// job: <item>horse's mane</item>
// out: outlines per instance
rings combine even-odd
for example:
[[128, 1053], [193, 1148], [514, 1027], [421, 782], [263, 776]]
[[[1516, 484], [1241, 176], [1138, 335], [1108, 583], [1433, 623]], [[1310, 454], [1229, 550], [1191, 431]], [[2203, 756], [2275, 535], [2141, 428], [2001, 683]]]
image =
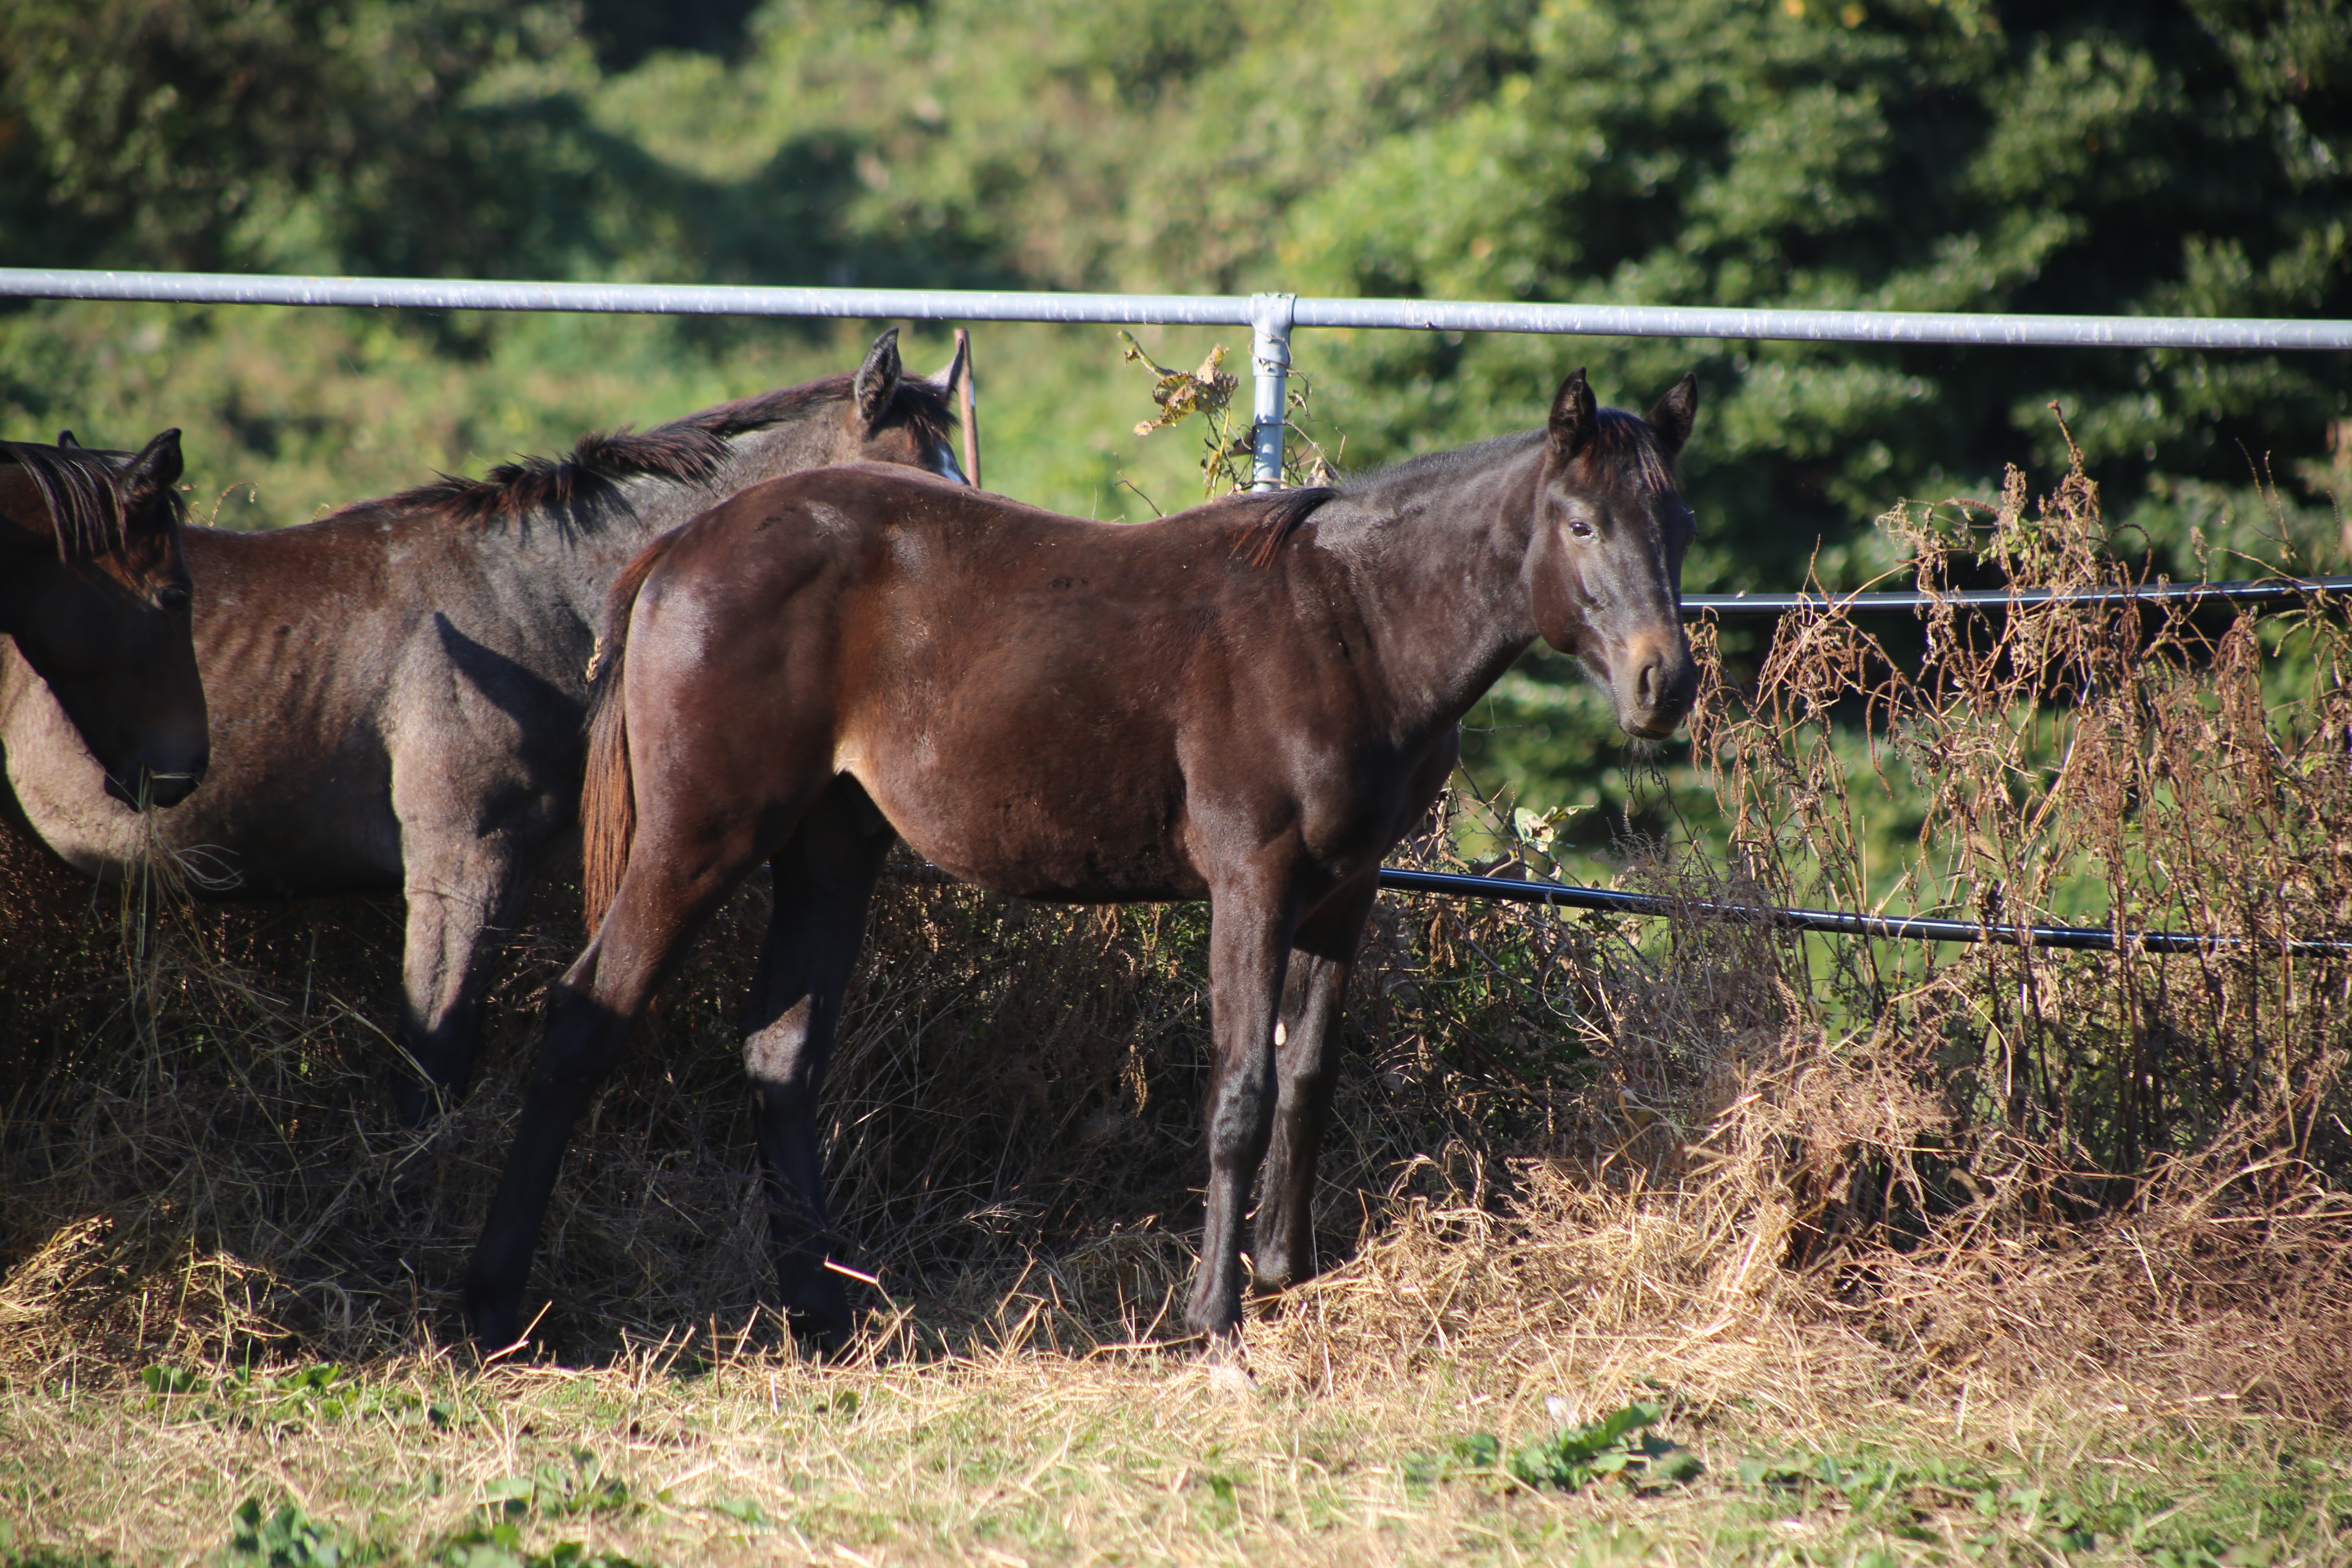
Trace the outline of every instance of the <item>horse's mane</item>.
[[[1532, 445], [1544, 438], [1541, 431], [1502, 436], [1458, 448], [1420, 455], [1333, 487], [1312, 487], [1231, 499], [1222, 504], [1242, 513], [1235, 525], [1234, 553], [1261, 567], [1270, 564], [1282, 543], [1316, 510], [1338, 498], [1361, 496], [1393, 480], [1421, 479], [1457, 468], [1479, 466], [1493, 459], [1498, 447]], [[1574, 460], [1577, 475], [1590, 483], [1616, 479], [1648, 496], [1669, 493], [1676, 487], [1671, 463], [1648, 420], [1622, 409], [1601, 407], [1592, 437]]]
[[[1676, 486], [1672, 464], [1659, 443], [1657, 433], [1645, 418], [1624, 410], [1603, 406], [1597, 410], [1598, 418], [1592, 437], [1575, 460], [1580, 477], [1591, 483], [1615, 478], [1645, 494], [1665, 494]], [[1417, 455], [1384, 468], [1346, 479], [1339, 489], [1350, 497], [1376, 489], [1392, 479], [1419, 478], [1459, 468], [1480, 468], [1493, 461], [1501, 447], [1532, 447], [1546, 437], [1542, 430], [1511, 433], [1459, 447]]]
[[[574, 524], [593, 525], [595, 510], [590, 504], [635, 477], [656, 477], [691, 484], [716, 473], [733, 437], [799, 418], [822, 406], [844, 403], [852, 395], [852, 376], [839, 374], [725, 403], [643, 432], [623, 429], [584, 436], [564, 459], [530, 457], [493, 468], [483, 479], [444, 474], [435, 481], [377, 500], [355, 503], [330, 515], [344, 517], [389, 511], [433, 513], [453, 526], [482, 526], [549, 510]], [[925, 433], [944, 442], [953, 428], [954, 413], [944, 391], [919, 376], [902, 377], [894, 403]]]
[[47, 508], [61, 559], [71, 561], [103, 555], [124, 547], [128, 541], [128, 517], [115, 468], [108, 454], [87, 448], [0, 440], [0, 462], [12, 462], [24, 468]]
[[1262, 568], [1270, 565], [1282, 543], [1317, 510], [1343, 493], [1334, 487], [1306, 487], [1297, 489], [1227, 499], [1220, 508], [1236, 514], [1231, 525], [1234, 538], [1231, 553]]

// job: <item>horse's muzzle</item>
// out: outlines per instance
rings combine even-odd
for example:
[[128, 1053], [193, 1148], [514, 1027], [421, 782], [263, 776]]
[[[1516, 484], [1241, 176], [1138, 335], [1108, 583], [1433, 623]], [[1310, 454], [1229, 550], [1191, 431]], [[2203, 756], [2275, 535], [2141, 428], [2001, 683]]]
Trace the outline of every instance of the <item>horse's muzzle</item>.
[[1693, 708], [1698, 687], [1698, 669], [1686, 647], [1678, 642], [1673, 647], [1648, 650], [1615, 686], [1619, 725], [1626, 733], [1649, 742], [1668, 739]]

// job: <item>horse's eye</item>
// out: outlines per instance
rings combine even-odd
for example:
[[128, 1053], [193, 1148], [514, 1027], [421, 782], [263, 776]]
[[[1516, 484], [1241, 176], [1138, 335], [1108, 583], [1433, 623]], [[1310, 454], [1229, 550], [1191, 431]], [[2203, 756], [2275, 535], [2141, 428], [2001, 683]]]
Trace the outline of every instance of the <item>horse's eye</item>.
[[1580, 520], [1571, 520], [1569, 525], [1570, 533], [1579, 538], [1589, 538], [1592, 536], [1593, 531], [1590, 524]]
[[167, 610], [176, 610], [188, 606], [192, 601], [192, 593], [188, 586], [177, 584], [165, 585], [157, 591], [154, 597], [157, 605]]

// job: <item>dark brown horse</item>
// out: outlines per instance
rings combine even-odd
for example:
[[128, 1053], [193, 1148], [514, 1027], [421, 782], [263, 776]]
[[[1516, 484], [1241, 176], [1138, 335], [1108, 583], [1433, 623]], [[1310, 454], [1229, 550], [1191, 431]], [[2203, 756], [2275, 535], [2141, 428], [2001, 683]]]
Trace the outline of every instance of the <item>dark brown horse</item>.
[[[274, 899], [349, 892], [402, 892], [408, 905], [401, 1042], [420, 1071], [401, 1077], [402, 1111], [413, 1121], [463, 1087], [475, 1048], [487, 930], [510, 922], [530, 882], [574, 824], [585, 751], [586, 670], [606, 586], [647, 541], [748, 486], [807, 467], [866, 458], [955, 474], [952, 416], [940, 385], [902, 374], [894, 330], [878, 338], [858, 372], [728, 403], [652, 430], [587, 437], [564, 462], [536, 459], [355, 505], [304, 525], [255, 534], [189, 529], [186, 550], [198, 594], [194, 643], [215, 721], [210, 777], [161, 829], [200, 889], [219, 897]], [[113, 803], [48, 694], [20, 662], [0, 659], [0, 733], [10, 787], [26, 820], [68, 863], [92, 876], [120, 875], [145, 842], [138, 818]]]
[[1679, 565], [1695, 526], [1670, 475], [1696, 410], [1687, 377], [1645, 419], [1596, 406], [1580, 370], [1560, 386], [1547, 430], [1419, 459], [1356, 486], [1229, 499], [1137, 527], [1082, 522], [929, 479], [865, 466], [802, 475], [748, 490], [652, 546], [614, 587], [583, 806], [592, 910], [611, 899], [592, 942], [561, 983], [509, 1164], [470, 1268], [466, 1304], [482, 1342], [511, 1342], [541, 1220], [573, 1122], [705, 919], [762, 860], [773, 864], [774, 912], [743, 1025], [782, 1300], [797, 1329], [830, 1342], [850, 1324], [841, 1281], [825, 1268], [827, 1224], [814, 1109], [868, 898], [895, 834], [957, 878], [1022, 898], [1078, 901], [1211, 900], [1212, 1071], [1205, 1239], [1188, 1320], [1223, 1344], [1241, 1321], [1243, 1211], [1270, 1142], [1251, 1257], [1263, 1279], [1286, 1283], [1314, 1269], [1308, 1202], [1332, 1087], [1329, 1047], [1383, 857], [1431, 805], [1455, 763], [1458, 719], [1538, 635], [1606, 683], [1626, 731], [1660, 738], [1685, 715], [1697, 679], [1678, 618]]
[[205, 700], [191, 643], [191, 582], [183, 547], [180, 432], [160, 433], [136, 456], [82, 449], [66, 434], [58, 446], [0, 441], [0, 635], [13, 640], [16, 658], [60, 718], [59, 742], [71, 748], [95, 787], [133, 815], [141, 801], [164, 807], [184, 800], [204, 777], [209, 758]]

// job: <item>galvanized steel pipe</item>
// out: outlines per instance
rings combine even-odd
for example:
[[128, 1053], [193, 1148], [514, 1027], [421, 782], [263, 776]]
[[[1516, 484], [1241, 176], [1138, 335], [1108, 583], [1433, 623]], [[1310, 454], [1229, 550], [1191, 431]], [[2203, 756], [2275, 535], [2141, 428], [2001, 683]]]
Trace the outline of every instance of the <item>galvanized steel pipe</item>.
[[1724, 617], [1776, 616], [1802, 610], [1832, 608], [1850, 613], [1917, 613], [1940, 605], [1979, 611], [2063, 607], [2119, 607], [2129, 605], [2200, 604], [2209, 600], [2242, 605], [2352, 594], [2352, 575], [2206, 583], [2169, 583], [2082, 590], [2021, 587], [1930, 594], [1908, 592], [1685, 595], [1679, 601], [1683, 612]]
[[2248, 952], [2301, 956], [2352, 956], [2352, 942], [2315, 939], [2267, 939], [2047, 925], [1985, 924], [1937, 917], [1892, 916], [1685, 900], [1552, 882], [1385, 868], [1379, 872], [1379, 886], [1391, 891], [1423, 892], [1541, 904], [1645, 917], [1683, 917], [1746, 922], [1779, 929], [1884, 939], [2000, 944], [2081, 951], [2139, 951], [2166, 953]]
[[[342, 278], [0, 268], [0, 297], [270, 305], [1126, 324], [1255, 325], [1250, 297], [908, 289], [736, 287], [615, 283]], [[2273, 351], [2352, 351], [2352, 321], [2283, 319], [2025, 315], [1308, 298], [1295, 300], [1292, 326], [1890, 343]]]
[[1290, 335], [1297, 297], [1286, 294], [1257, 294], [1251, 299], [1252, 363], [1254, 389], [1253, 454], [1253, 491], [1269, 491], [1281, 488], [1283, 480], [1287, 377], [1290, 366]]

